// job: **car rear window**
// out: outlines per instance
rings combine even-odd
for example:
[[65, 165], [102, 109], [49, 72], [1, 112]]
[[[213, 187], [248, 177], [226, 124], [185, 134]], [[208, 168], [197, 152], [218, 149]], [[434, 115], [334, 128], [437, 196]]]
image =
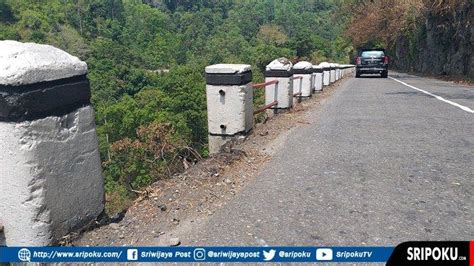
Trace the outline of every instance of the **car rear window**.
[[363, 51], [361, 55], [363, 57], [384, 57], [384, 52], [382, 51]]

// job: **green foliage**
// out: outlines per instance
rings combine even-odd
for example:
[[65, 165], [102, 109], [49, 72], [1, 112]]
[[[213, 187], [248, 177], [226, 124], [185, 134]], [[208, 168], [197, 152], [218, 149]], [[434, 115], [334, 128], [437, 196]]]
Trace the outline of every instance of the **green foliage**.
[[3, 23], [9, 23], [14, 22], [15, 18], [14, 17], [13, 12], [9, 4], [4, 0], [0, 0], [0, 21]]
[[[223, 0], [176, 1], [171, 0], [0, 0], [0, 39], [11, 39], [52, 44], [87, 61], [92, 91], [92, 102], [95, 107], [100, 149], [106, 180], [107, 200], [111, 210], [119, 210], [128, 204], [134, 193], [158, 179], [168, 177], [181, 169], [183, 160], [195, 160], [199, 155], [207, 157], [207, 122], [204, 75], [203, 70], [206, 65], [217, 63], [247, 63], [253, 66], [255, 82], [263, 81], [264, 68], [273, 59], [284, 56], [293, 59], [297, 56], [315, 61], [345, 59], [341, 54], [350, 51], [350, 45], [338, 36], [342, 30], [342, 24], [332, 18], [337, 9], [333, 0]], [[263, 91], [257, 91], [254, 104], [260, 107], [263, 103]]]

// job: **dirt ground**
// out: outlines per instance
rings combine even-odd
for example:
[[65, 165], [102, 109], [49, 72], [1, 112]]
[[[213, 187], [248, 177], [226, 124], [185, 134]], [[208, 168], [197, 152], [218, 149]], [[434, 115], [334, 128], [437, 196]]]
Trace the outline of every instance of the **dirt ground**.
[[145, 193], [131, 206], [120, 221], [109, 223], [81, 233], [72, 234], [64, 239], [62, 245], [83, 246], [147, 246], [151, 245], [168, 246], [175, 246], [181, 244], [181, 240], [172, 236], [175, 230], [188, 230], [193, 227], [193, 223], [204, 221], [217, 210], [221, 208], [237, 194], [248, 182], [256, 177], [265, 164], [282, 145], [292, 129], [309, 124], [305, 118], [308, 112], [317, 112], [320, 106], [334, 91], [341, 84], [341, 80], [326, 88], [323, 93], [315, 94], [310, 98], [299, 103], [292, 109], [269, 118], [263, 123], [257, 124], [245, 141], [233, 147], [229, 153], [215, 155], [196, 164], [183, 173], [171, 179], [158, 181], [147, 189]]

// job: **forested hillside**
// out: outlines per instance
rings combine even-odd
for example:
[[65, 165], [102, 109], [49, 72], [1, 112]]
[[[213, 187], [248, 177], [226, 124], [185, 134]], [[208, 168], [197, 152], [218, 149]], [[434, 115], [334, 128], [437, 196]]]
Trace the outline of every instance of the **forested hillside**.
[[376, 46], [387, 47], [392, 58], [392, 66], [405, 71], [411, 71], [431, 74], [457, 76], [464, 78], [474, 79], [474, 2], [470, 0], [345, 0], [341, 12], [351, 17], [347, 24], [346, 37], [350, 39], [355, 47]]
[[349, 61], [348, 55], [352, 48], [341, 36], [342, 30], [341, 20], [335, 15], [337, 8], [335, 1], [325, 0], [148, 0], [0, 0], [0, 40], [6, 39], [51, 44], [79, 57], [88, 63], [100, 143], [100, 149], [106, 181], [107, 199], [109, 210], [116, 211], [126, 207], [137, 191], [158, 179], [170, 177], [198, 159], [206, 156], [207, 126], [203, 70], [206, 65], [217, 63], [247, 63], [253, 65], [255, 80], [262, 80], [264, 66], [276, 57], [300, 58], [310, 60], [316, 63], [325, 60]]

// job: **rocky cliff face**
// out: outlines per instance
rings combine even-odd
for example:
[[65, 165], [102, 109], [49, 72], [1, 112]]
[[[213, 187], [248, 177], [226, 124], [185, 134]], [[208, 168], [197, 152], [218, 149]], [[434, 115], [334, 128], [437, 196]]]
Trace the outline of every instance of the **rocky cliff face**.
[[395, 44], [392, 52], [393, 64], [396, 68], [407, 71], [412, 71], [432, 74], [437, 75], [444, 75], [463, 76], [474, 80], [474, 12], [473, 3], [464, 8], [450, 13], [438, 14], [433, 11], [429, 11], [426, 15], [425, 23], [415, 32], [410, 36], [405, 35], [400, 37]]

